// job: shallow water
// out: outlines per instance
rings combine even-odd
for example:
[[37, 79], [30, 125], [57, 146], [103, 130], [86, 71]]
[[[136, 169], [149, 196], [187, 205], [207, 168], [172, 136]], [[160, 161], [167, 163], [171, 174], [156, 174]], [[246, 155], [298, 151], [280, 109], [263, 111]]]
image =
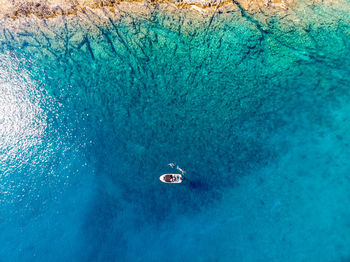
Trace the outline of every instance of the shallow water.
[[[46, 20], [23, 18], [16, 21], [2, 20], [0, 37], [1, 103], [0, 107], [1, 157], [0, 255], [5, 261], [327, 261], [343, 261], [350, 257], [349, 191], [350, 183], [348, 157], [350, 152], [348, 88], [350, 78], [349, 17], [346, 11], [327, 4], [295, 11], [297, 16], [254, 16], [238, 11], [200, 20], [187, 12], [173, 13], [156, 12], [143, 16], [125, 15], [121, 18], [109, 12], [104, 19], [92, 13]], [[167, 185], [159, 182], [159, 174], [171, 171], [166, 165], [173, 161], [187, 171], [186, 180], [180, 185]]]

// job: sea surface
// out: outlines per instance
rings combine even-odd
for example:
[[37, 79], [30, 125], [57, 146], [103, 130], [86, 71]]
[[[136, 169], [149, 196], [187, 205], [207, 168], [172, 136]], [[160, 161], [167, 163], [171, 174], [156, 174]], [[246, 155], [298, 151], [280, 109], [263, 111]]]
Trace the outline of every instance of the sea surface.
[[[302, 6], [289, 12], [273, 14], [252, 14], [241, 9], [201, 17], [187, 11], [152, 10], [145, 14], [103, 12], [93, 11], [48, 19], [32, 17], [1, 20], [0, 25], [0, 261], [145, 261], [294, 262], [325, 262], [350, 261], [350, 22], [349, 1]], [[167, 165], [172, 161], [186, 171], [184, 183], [173, 185], [160, 183], [159, 175], [175, 171]]]

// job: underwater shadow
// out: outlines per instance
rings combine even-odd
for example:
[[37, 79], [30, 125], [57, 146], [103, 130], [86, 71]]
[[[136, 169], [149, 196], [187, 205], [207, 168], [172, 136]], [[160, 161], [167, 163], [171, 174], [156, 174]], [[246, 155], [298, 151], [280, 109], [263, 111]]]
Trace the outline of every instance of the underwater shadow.
[[210, 190], [210, 184], [206, 181], [199, 179], [190, 179], [186, 177], [184, 181], [190, 188], [192, 190], [204, 192], [209, 192]]

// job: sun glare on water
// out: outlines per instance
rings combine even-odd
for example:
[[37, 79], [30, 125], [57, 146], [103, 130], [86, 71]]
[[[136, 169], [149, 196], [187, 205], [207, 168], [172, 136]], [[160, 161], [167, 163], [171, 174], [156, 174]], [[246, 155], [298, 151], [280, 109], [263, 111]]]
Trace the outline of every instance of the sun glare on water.
[[19, 60], [12, 56], [1, 56], [0, 63], [0, 177], [2, 189], [3, 190], [7, 180], [11, 180], [11, 178], [4, 179], [11, 173], [15, 172], [23, 165], [30, 160], [33, 151], [42, 143], [42, 139], [46, 128], [46, 116], [44, 111], [41, 107], [43, 99], [43, 94], [31, 79], [30, 73], [23, 69]]

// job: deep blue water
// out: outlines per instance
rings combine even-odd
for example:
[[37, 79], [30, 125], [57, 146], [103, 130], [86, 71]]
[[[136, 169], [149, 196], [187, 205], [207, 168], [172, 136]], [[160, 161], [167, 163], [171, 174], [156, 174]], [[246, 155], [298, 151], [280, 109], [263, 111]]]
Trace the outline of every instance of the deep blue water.
[[[255, 16], [239, 11], [200, 20], [186, 12], [172, 13], [156, 12], [144, 17], [129, 15], [119, 18], [111, 12], [106, 19], [92, 13], [49, 20], [32, 19], [6, 20], [1, 22], [0, 45], [0, 187], [0, 261], [347, 261], [350, 257], [350, 195], [349, 134], [350, 26], [348, 12], [327, 4], [295, 11], [295, 15]], [[172, 171], [167, 165], [171, 161], [186, 170], [186, 180], [180, 185], [168, 185], [159, 182], [159, 175]]]

